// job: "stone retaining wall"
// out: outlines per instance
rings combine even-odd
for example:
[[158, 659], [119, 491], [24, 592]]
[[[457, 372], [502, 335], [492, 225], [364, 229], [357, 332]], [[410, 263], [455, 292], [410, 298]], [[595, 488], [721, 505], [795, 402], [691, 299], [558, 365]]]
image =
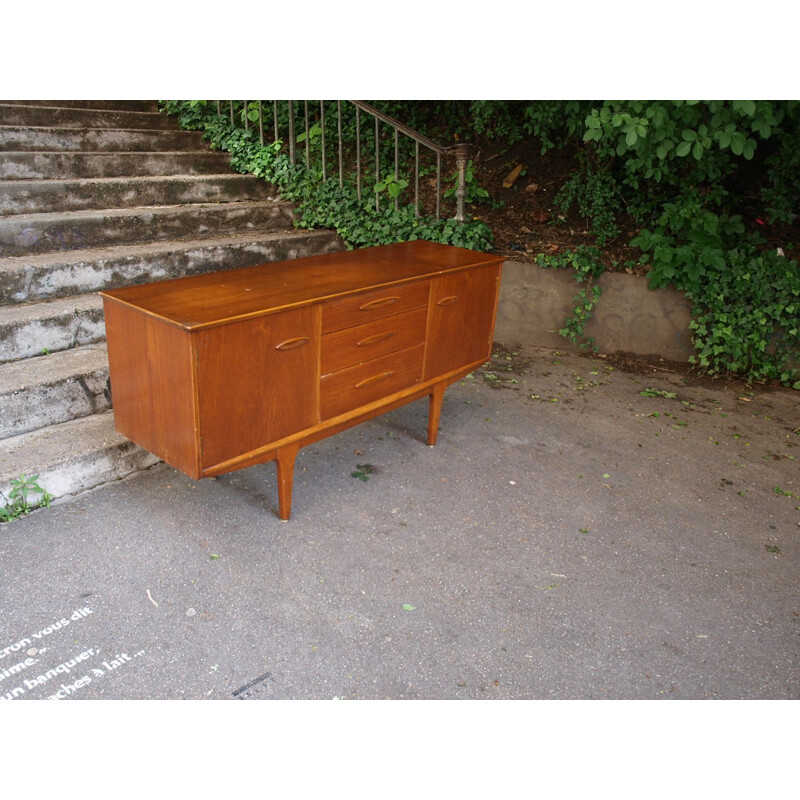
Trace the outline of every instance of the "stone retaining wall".
[[[619, 273], [604, 273], [596, 283], [604, 290], [585, 329], [585, 336], [593, 336], [599, 352], [613, 353], [621, 351], [642, 355], [657, 355], [669, 360], [687, 362], [693, 351], [689, 327], [691, 304], [682, 293], [672, 289], [648, 290], [646, 277]], [[576, 346], [557, 333], [573, 309], [573, 298], [583, 285], [575, 281], [573, 270], [543, 269], [531, 263], [507, 261], [503, 268], [495, 335], [500, 342], [566, 350], [578, 350]]]

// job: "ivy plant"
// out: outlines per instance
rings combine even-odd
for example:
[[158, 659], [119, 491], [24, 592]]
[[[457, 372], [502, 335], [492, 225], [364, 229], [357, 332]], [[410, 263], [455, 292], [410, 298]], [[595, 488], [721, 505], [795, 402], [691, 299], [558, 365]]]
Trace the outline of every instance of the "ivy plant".
[[567, 317], [563, 326], [558, 333], [582, 349], [597, 350], [594, 337], [585, 337], [585, 326], [592, 317], [593, 311], [603, 292], [602, 287], [593, 284], [595, 279], [600, 277], [606, 268], [601, 259], [601, 252], [597, 247], [583, 245], [572, 250], [557, 254], [540, 254], [537, 259], [537, 264], [544, 268], [574, 269], [575, 281], [587, 284], [574, 295], [572, 314]]
[[[777, 380], [800, 389], [798, 324], [800, 280], [790, 241], [780, 250], [753, 227], [796, 223], [800, 193], [800, 101], [735, 100], [727, 101], [551, 101], [474, 101], [470, 104], [375, 101], [387, 112], [418, 124], [444, 113], [452, 129], [512, 143], [530, 136], [539, 143], [542, 154], [561, 149], [577, 166], [556, 197], [555, 204], [565, 214], [573, 210], [588, 221], [598, 249], [617, 241], [623, 225], [638, 228], [638, 235], [629, 242], [649, 276], [651, 289], [671, 285], [686, 293], [693, 304], [694, 363], [713, 374], [735, 373], [751, 380]], [[214, 148], [228, 150], [235, 170], [256, 174], [276, 184], [284, 197], [296, 203], [298, 226], [335, 228], [350, 248], [420, 238], [484, 250], [491, 249], [492, 235], [486, 223], [417, 217], [410, 206], [375, 209], [375, 203], [359, 199], [354, 183], [322, 182], [320, 166], [292, 165], [279, 143], [260, 145], [257, 130], [232, 126], [229, 113], [220, 114], [204, 101], [167, 102], [167, 110], [178, 115], [184, 127], [201, 130]], [[546, 267], [572, 267], [583, 285], [575, 297], [573, 312], [560, 333], [585, 347], [594, 345], [582, 333], [601, 292], [595, 284], [601, 251], [585, 247], [554, 256], [540, 256], [538, 263]], [[254, 104], [234, 103], [234, 120], [254, 122]], [[401, 197], [403, 176], [378, 183], [379, 191]], [[309, 145], [321, 152], [322, 119], [310, 126]], [[465, 186], [472, 201], [484, 199], [472, 172]], [[390, 154], [381, 155], [380, 175], [391, 174]], [[287, 131], [289, 110], [279, 103], [280, 126]], [[345, 120], [344, 135], [355, 136], [354, 122]], [[296, 130], [304, 112], [295, 107]], [[335, 124], [334, 115], [325, 115], [324, 126]], [[760, 203], [761, 210], [753, 214], [752, 203]], [[361, 135], [374, 136], [368, 125]]]
[[[452, 219], [438, 219], [430, 215], [417, 216], [413, 204], [375, 208], [374, 197], [360, 199], [352, 176], [340, 185], [338, 180], [322, 181], [321, 164], [313, 163], [307, 168], [302, 158], [293, 165], [280, 140], [261, 145], [259, 131], [254, 127], [246, 129], [232, 123], [228, 114], [217, 114], [215, 107], [203, 101], [167, 101], [164, 105], [165, 111], [176, 115], [184, 128], [202, 131], [212, 148], [230, 152], [232, 167], [239, 172], [253, 174], [276, 185], [284, 198], [296, 204], [295, 225], [301, 228], [326, 228], [336, 230], [349, 248], [387, 244], [417, 239], [422, 239], [478, 250], [491, 250], [493, 245], [491, 228], [481, 220], [456, 221]], [[408, 178], [384, 171], [385, 176], [373, 189], [395, 200], [408, 185]], [[321, 139], [321, 127], [316, 123], [309, 128], [309, 144]]]

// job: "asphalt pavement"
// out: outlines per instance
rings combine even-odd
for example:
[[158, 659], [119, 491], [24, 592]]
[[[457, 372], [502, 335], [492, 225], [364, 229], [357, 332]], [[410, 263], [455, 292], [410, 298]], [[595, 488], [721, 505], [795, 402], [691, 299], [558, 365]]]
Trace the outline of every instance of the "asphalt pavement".
[[491, 365], [447, 389], [436, 448], [426, 447], [427, 400], [418, 401], [304, 449], [298, 456], [291, 521], [278, 520], [274, 463], [196, 482], [163, 464], [0, 526], [0, 697], [7, 699], [381, 700], [799, 699], [800, 695], [800, 406], [797, 391], [689, 377], [667, 364], [646, 367], [550, 351], [507, 351], [499, 347]]

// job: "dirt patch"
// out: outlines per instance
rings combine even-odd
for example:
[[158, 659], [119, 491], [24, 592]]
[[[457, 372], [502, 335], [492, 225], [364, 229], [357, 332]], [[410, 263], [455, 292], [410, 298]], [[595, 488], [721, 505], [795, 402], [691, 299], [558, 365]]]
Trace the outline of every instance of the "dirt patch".
[[[763, 399], [773, 395], [792, 399], [794, 391], [775, 381], [748, 384], [745, 380], [731, 376], [711, 376], [687, 363], [668, 360], [656, 355], [641, 355], [623, 352], [611, 354], [574, 352], [528, 347], [495, 341], [491, 359], [474, 371], [473, 376], [482, 380], [484, 384], [495, 390], [519, 390], [524, 382], [522, 378], [531, 375], [532, 370], [548, 361], [558, 369], [564, 360], [577, 359], [578, 363], [585, 362], [589, 370], [588, 377], [577, 378], [577, 390], [585, 390], [605, 383], [597, 375], [607, 378], [616, 372], [632, 376], [645, 387], [645, 378], [650, 377], [656, 382], [662, 379], [690, 389], [724, 392], [746, 405], [756, 394]], [[550, 378], [550, 372], [538, 372], [539, 377]], [[790, 430], [798, 427], [796, 421], [790, 425]]]
[[517, 390], [519, 386], [519, 378], [529, 372], [533, 358], [522, 353], [522, 348], [509, 346], [495, 341], [491, 359], [473, 373], [477, 377], [482, 378], [485, 384], [494, 389], [510, 389]]
[[[539, 145], [531, 141], [523, 141], [510, 146], [497, 143], [481, 142], [476, 143], [475, 176], [478, 184], [489, 192], [490, 201], [469, 205], [468, 210], [472, 217], [486, 222], [493, 231], [496, 252], [511, 260], [534, 263], [539, 254], [551, 255], [571, 250], [580, 245], [594, 245], [594, 238], [590, 231], [591, 221], [580, 217], [575, 211], [563, 212], [554, 205], [558, 193], [576, 166], [575, 153], [552, 151], [543, 156]], [[602, 259], [608, 270], [625, 270], [637, 274], [644, 274], [644, 270], [636, 264], [639, 253], [638, 248], [632, 248], [627, 244], [639, 231], [632, 219], [623, 219], [619, 221], [621, 232], [617, 239], [604, 246]], [[506, 179], [521, 165], [522, 170], [511, 186], [503, 186]]]
[[749, 383], [743, 379], [732, 375], [712, 376], [688, 363], [667, 360], [656, 355], [644, 356], [622, 352], [611, 354], [599, 354], [585, 355], [585, 357], [600, 359], [625, 373], [642, 374], [669, 373], [680, 376], [685, 384], [710, 389], [724, 385], [732, 390], [747, 393], [756, 388], [761, 392], [773, 390], [790, 392], [795, 391], [782, 386], [778, 380]]

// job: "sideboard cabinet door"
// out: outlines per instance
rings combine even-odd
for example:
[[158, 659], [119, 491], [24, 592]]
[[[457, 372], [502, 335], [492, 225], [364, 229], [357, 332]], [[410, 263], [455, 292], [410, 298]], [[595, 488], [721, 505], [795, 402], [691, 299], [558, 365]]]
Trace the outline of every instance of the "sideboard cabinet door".
[[437, 277], [432, 282], [428, 328], [428, 342], [424, 378], [429, 380], [466, 365], [487, 359], [491, 353], [494, 319], [499, 280], [500, 265], [496, 264]]
[[257, 449], [314, 425], [317, 421], [320, 324], [319, 307], [307, 307], [214, 327], [196, 334], [197, 384], [202, 469], [206, 469]]

